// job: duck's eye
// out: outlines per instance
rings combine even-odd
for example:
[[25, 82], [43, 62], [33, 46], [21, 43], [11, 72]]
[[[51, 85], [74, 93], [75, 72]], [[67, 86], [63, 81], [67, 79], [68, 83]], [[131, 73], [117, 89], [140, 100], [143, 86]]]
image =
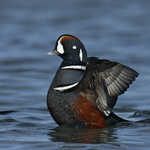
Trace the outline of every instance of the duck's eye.
[[72, 45], [74, 46], [72, 47], [74, 50], [78, 48], [77, 47], [76, 45]]

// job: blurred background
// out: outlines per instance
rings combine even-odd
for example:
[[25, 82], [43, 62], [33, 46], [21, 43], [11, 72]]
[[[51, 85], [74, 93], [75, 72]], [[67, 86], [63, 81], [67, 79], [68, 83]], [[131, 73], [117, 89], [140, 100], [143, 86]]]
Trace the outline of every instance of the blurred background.
[[[135, 69], [141, 74], [136, 81], [126, 93], [119, 98], [115, 111], [118, 115], [133, 121], [148, 118], [150, 113], [150, 91], [150, 71], [149, 67], [150, 63], [150, 8], [150, 1], [130, 0], [123, 1], [103, 0], [82, 0], [71, 1], [65, 0], [61, 1], [57, 0], [53, 1], [47, 0], [32, 0], [28, 1], [18, 0], [1, 0], [0, 3], [0, 147], [4, 150], [36, 149], [40, 150], [53, 149], [62, 149], [66, 150], [75, 149], [99, 149], [100, 146], [104, 149], [126, 149], [134, 147], [134, 149], [149, 149], [149, 141], [150, 127], [144, 124], [134, 127], [117, 128], [100, 130], [77, 130], [76, 132], [72, 129], [60, 129], [49, 114], [47, 110], [46, 99], [47, 92], [57, 68], [62, 60], [55, 56], [51, 57], [47, 56], [47, 52], [53, 48], [56, 40], [60, 35], [65, 33], [74, 35], [80, 38], [87, 50], [89, 56], [95, 56], [120, 62]], [[86, 140], [92, 135], [94, 138]]]

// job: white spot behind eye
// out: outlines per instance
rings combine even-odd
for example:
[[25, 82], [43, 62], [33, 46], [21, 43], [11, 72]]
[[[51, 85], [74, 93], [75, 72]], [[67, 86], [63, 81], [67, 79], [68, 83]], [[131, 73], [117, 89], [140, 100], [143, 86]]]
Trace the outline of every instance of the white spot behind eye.
[[74, 44], [72, 48], [74, 49], [77, 49], [77, 46], [75, 45]]
[[58, 53], [63, 54], [64, 54], [64, 49], [62, 44], [58, 41], [57, 50]]
[[80, 49], [79, 58], [80, 56], [80, 61], [84, 60], [83, 59], [83, 54], [82, 49]]

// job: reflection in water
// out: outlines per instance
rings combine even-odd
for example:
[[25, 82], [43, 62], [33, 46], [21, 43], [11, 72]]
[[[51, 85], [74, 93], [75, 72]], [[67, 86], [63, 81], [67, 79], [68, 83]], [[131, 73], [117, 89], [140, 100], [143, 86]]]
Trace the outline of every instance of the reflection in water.
[[116, 136], [113, 134], [115, 130], [115, 128], [106, 128], [98, 129], [80, 128], [76, 128], [62, 127], [58, 127], [53, 129], [49, 132], [49, 136], [50, 136], [52, 141], [57, 142], [74, 143], [83, 143], [88, 144], [105, 143], [114, 142], [116, 140]]
[[118, 143], [118, 130], [123, 129], [131, 129], [131, 128], [135, 129], [138, 127], [142, 127], [146, 125], [146, 122], [149, 127], [150, 121], [150, 119], [147, 119], [143, 120], [135, 122], [127, 122], [119, 123], [114, 126], [113, 126], [106, 128], [97, 129], [85, 128], [77, 128], [62, 126], [51, 129], [49, 133], [47, 134], [50, 136], [50, 140], [54, 142], [74, 143], [91, 144], [99, 144]]

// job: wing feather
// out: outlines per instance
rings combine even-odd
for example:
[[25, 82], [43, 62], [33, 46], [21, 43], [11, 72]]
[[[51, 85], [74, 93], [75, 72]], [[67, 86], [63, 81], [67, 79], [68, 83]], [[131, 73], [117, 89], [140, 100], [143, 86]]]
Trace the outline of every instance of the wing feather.
[[97, 97], [95, 101], [100, 111], [104, 113], [105, 116], [109, 116], [110, 112], [111, 114], [112, 109], [116, 103], [117, 99], [117, 97], [125, 92], [136, 78], [138, 75], [138, 73], [134, 70], [131, 68], [116, 62], [112, 62], [108, 60], [101, 60], [97, 58], [90, 57], [88, 60], [88, 71], [90, 75], [88, 76], [92, 77], [91, 80], [88, 80], [90, 86], [91, 82], [92, 82], [96, 90]]
[[[118, 96], [122, 94], [128, 89], [130, 84], [135, 80], [138, 75], [138, 73], [132, 69], [128, 67], [115, 62], [116, 65], [111, 68], [107, 69], [102, 72], [99, 73], [100, 77], [101, 75], [105, 81], [108, 91], [109, 95], [112, 96]], [[114, 62], [109, 62], [112, 63]]]

